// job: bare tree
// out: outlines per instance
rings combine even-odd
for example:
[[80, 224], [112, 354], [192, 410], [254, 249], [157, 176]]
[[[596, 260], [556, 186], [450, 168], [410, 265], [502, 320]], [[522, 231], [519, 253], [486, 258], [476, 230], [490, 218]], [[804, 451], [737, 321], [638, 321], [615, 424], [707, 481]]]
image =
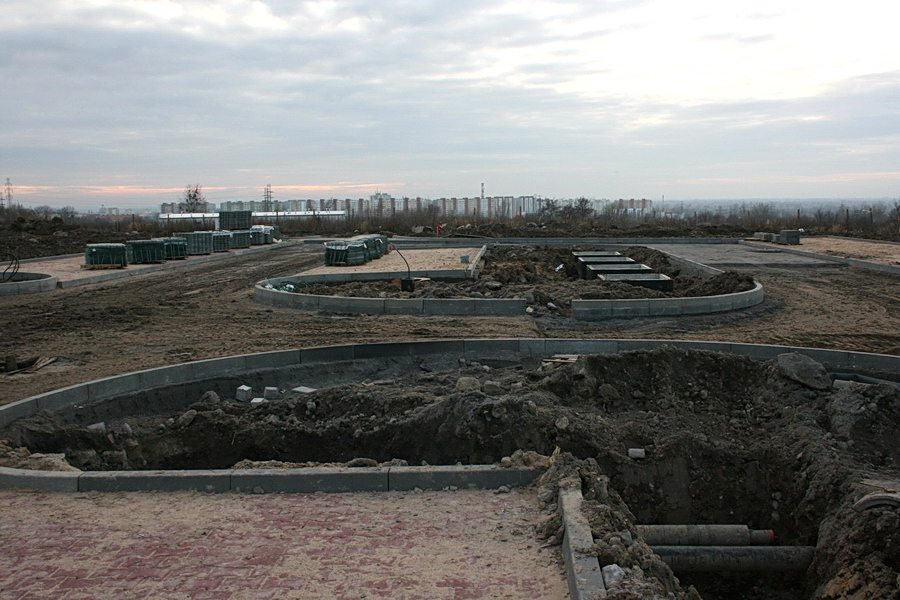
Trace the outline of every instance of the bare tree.
[[187, 185], [182, 196], [181, 202], [184, 208], [184, 211], [190, 213], [201, 212], [201, 207], [206, 204], [206, 199], [202, 191], [202, 186], [198, 184], [193, 186]]

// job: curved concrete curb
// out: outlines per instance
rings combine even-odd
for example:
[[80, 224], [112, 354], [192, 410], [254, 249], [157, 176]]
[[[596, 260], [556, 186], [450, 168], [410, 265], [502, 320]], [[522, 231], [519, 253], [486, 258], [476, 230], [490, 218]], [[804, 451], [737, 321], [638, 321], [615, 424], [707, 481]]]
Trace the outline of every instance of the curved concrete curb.
[[[269, 289], [264, 284], [276, 285], [285, 283], [309, 284], [406, 278], [406, 273], [390, 273], [336, 274], [307, 276], [299, 275], [266, 280], [255, 285], [253, 298], [256, 302], [273, 307], [344, 314], [394, 314], [427, 315], [517, 316], [526, 314], [527, 302], [522, 298], [501, 299], [371, 298], [313, 295]], [[743, 309], [762, 303], [765, 298], [762, 284], [755, 282], [754, 288], [746, 291], [714, 296], [663, 298], [574, 300], [571, 304], [571, 317], [577, 320], [600, 320], [614, 318], [703, 315]], [[717, 275], [724, 271], [668, 253], [663, 252], [686, 273], [692, 275]], [[435, 279], [470, 278], [475, 274], [471, 267], [465, 271], [414, 272], [414, 276], [425, 276]], [[484, 245], [473, 263], [478, 264], [478, 260], [486, 249]]]
[[10, 281], [0, 282], [0, 296], [29, 294], [49, 291], [56, 288], [58, 281], [57, 277], [48, 274], [40, 273], [36, 273], [18, 272]]
[[753, 289], [736, 293], [713, 296], [670, 298], [594, 300], [572, 300], [572, 317], [581, 320], [597, 320], [610, 318], [697, 315], [710, 314], [747, 308], [762, 303], [765, 297], [762, 284], [755, 282]]
[[466, 315], [481, 316], [485, 315], [508, 316], [525, 314], [526, 300], [521, 298], [507, 299], [492, 299], [470, 298], [453, 299], [431, 298], [373, 298], [330, 296], [323, 296], [267, 289], [258, 283], [254, 289], [254, 300], [268, 306], [343, 314], [366, 314], [373, 315], [390, 314], [427, 315]]
[[[235, 381], [243, 377], [253, 377], [267, 385], [286, 384], [299, 366], [388, 358], [413, 361], [425, 355], [519, 360], [523, 358], [542, 358], [556, 354], [606, 354], [671, 346], [677, 348], [731, 353], [762, 360], [770, 360], [785, 352], [798, 352], [818, 361], [831, 370], [900, 376], [900, 356], [798, 347], [680, 340], [571, 339], [553, 338], [508, 338], [504, 339], [461, 339], [326, 346], [243, 355], [185, 363], [100, 379], [30, 397], [0, 407], [0, 428], [41, 411], [95, 403], [122, 398], [123, 406], [136, 407], [165, 398], [169, 401], [187, 400], [211, 389], [223, 393], [233, 392]], [[47, 472], [15, 469], [0, 469], [0, 487], [33, 487], [50, 490], [125, 489], [205, 489], [209, 485], [215, 491], [255, 489], [282, 491], [319, 488], [315, 491], [339, 491], [361, 483], [344, 482], [344, 478], [366, 480], [361, 469], [263, 471], [255, 481], [256, 472], [237, 470], [211, 471]], [[388, 477], [387, 489], [402, 489], [472, 485], [472, 481], [483, 487], [528, 483], [530, 476], [513, 469], [500, 469], [490, 466], [455, 467], [393, 467], [376, 470]], [[292, 483], [291, 479], [305, 474], [314, 480]], [[267, 488], [266, 477], [273, 478]], [[500, 477], [513, 477], [513, 482]]]

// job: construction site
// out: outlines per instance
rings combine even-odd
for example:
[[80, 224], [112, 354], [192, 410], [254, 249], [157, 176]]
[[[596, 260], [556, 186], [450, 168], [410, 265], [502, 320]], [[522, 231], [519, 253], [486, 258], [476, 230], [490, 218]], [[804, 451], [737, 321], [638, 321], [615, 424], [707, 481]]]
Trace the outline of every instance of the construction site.
[[900, 243], [805, 237], [790, 245], [732, 238], [507, 238], [366, 236], [253, 241], [244, 245], [88, 270], [81, 255], [18, 261], [19, 277], [0, 283], [3, 369], [0, 373], [0, 490], [5, 505], [0, 531], [8, 560], [0, 568], [0, 596], [12, 598], [435, 598], [888, 600], [900, 595]]

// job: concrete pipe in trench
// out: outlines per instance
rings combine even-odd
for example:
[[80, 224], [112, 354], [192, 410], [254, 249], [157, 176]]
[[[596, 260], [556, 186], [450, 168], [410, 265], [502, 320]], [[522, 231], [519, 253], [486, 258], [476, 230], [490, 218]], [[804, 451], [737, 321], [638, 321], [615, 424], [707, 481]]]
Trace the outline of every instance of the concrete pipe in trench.
[[736, 546], [745, 546], [768, 545], [774, 543], [774, 532], [770, 530], [752, 530], [745, 525], [714, 524], [704, 525], [637, 525], [636, 529], [648, 545]]
[[805, 571], [812, 562], [815, 548], [811, 546], [651, 546], [652, 550], [677, 573], [682, 572], [703, 571], [708, 572], [727, 571], [779, 572]]

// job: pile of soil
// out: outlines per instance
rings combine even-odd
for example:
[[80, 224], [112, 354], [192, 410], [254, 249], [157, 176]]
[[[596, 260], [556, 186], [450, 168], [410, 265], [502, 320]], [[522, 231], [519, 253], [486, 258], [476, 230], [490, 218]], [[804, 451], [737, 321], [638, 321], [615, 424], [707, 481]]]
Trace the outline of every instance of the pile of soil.
[[573, 251], [590, 250], [582, 247], [558, 248], [517, 246], [498, 246], [490, 249], [483, 258], [484, 266], [478, 279], [457, 281], [417, 281], [414, 292], [402, 292], [397, 281], [373, 281], [332, 284], [316, 284], [294, 288], [295, 293], [352, 297], [389, 298], [524, 298], [535, 311], [556, 311], [563, 315], [569, 314], [572, 299], [621, 299], [694, 297], [733, 293], [752, 289], [754, 284], [751, 276], [731, 271], [705, 278], [683, 275], [678, 267], [673, 265], [666, 254], [650, 248], [635, 246], [624, 249], [621, 253], [674, 279], [673, 292], [665, 292], [623, 283], [580, 279]]
[[[850, 506], [863, 495], [863, 479], [900, 480], [900, 391], [892, 385], [849, 384], [836, 389], [820, 364], [795, 354], [764, 362], [727, 354], [665, 348], [610, 355], [581, 356], [573, 363], [477, 361], [460, 360], [457, 368], [447, 371], [446, 358], [432, 357], [419, 361], [417, 372], [399, 378], [337, 385], [307, 393], [289, 392], [259, 407], [208, 392], [188, 407], [162, 414], [110, 418], [103, 407], [81, 406], [19, 420], [0, 433], [9, 448], [27, 448], [30, 452], [63, 453], [71, 465], [87, 470], [226, 468], [245, 461], [344, 462], [364, 458], [358, 465], [403, 461], [413, 464], [495, 463], [523, 448], [547, 455], [556, 449], [573, 454], [570, 471], [582, 481], [585, 497], [597, 504], [592, 519], [612, 518], [596, 476], [603, 475], [625, 503], [617, 514], [627, 523], [742, 523], [757, 529], [774, 529], [781, 543], [818, 546], [808, 579], [755, 577], [744, 590], [718, 582], [705, 592], [703, 579], [695, 581], [708, 599], [724, 584], [722, 597], [894, 599], [900, 566], [900, 516], [889, 506], [856, 513]], [[598, 542], [596, 551], [639, 563], [640, 554], [619, 557], [620, 550]], [[644, 460], [628, 458], [628, 448], [644, 448]], [[597, 520], [597, 532], [608, 529]]]

